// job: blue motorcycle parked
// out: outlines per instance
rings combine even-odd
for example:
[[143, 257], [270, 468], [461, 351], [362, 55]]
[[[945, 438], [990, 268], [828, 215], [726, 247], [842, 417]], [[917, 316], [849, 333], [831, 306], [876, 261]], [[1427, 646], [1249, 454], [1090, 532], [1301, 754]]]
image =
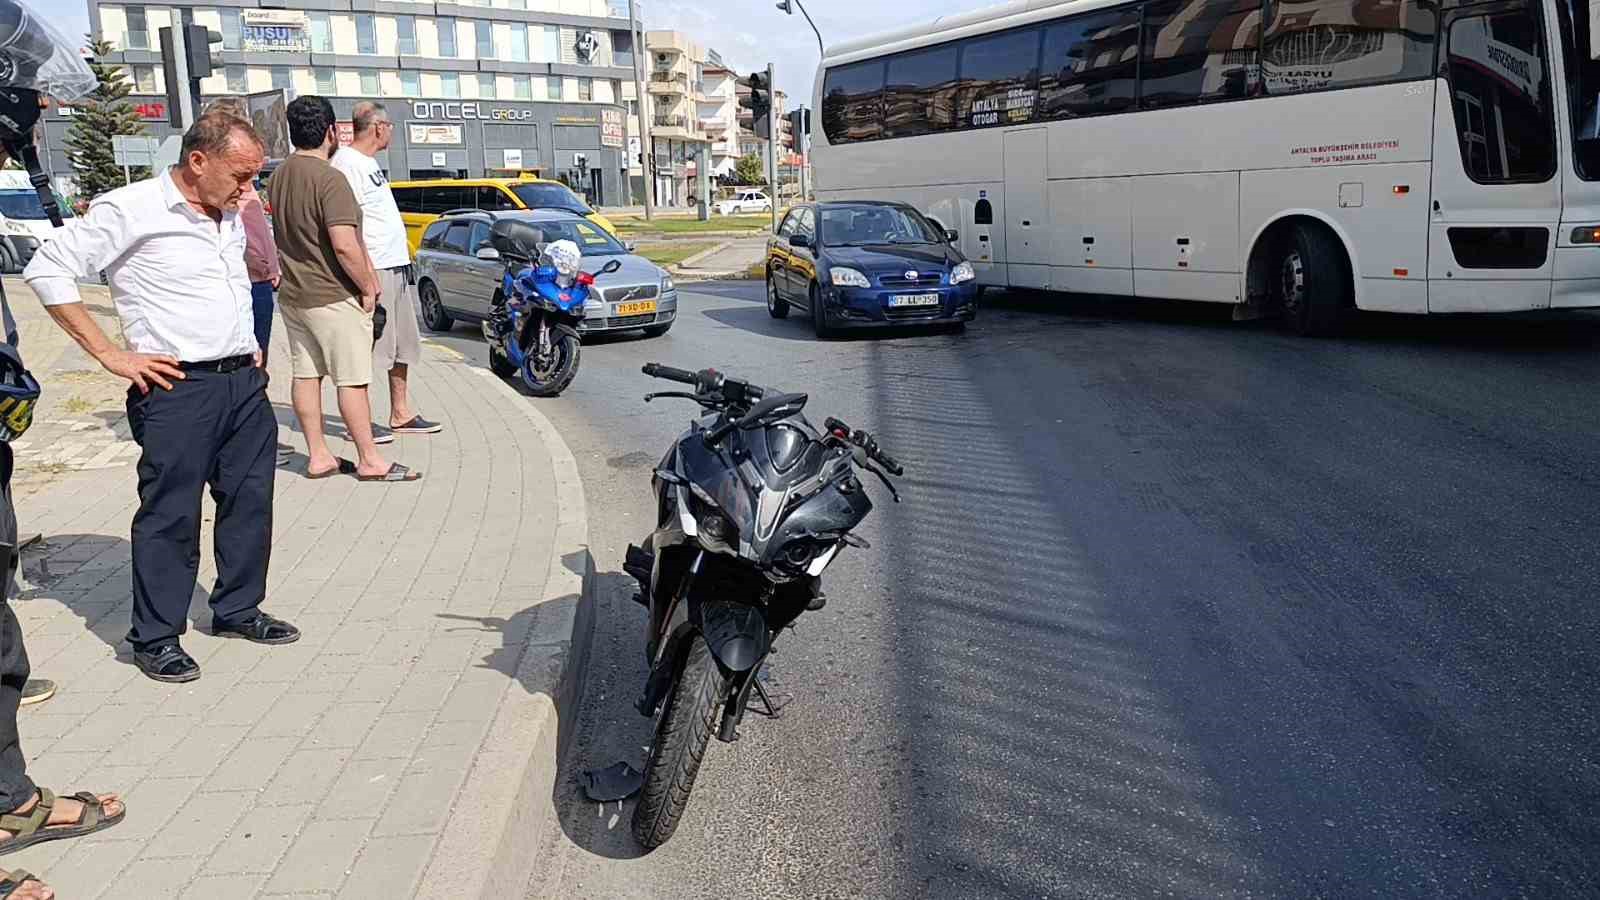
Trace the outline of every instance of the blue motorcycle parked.
[[580, 271], [577, 246], [566, 241], [547, 246], [542, 230], [527, 222], [514, 219], [500, 219], [491, 227], [491, 243], [507, 263], [502, 285], [481, 328], [489, 347], [489, 367], [500, 378], [517, 374], [530, 394], [542, 397], [558, 396], [569, 386], [578, 372], [581, 344], [578, 330], [595, 277], [619, 270], [621, 263], [613, 259], [594, 274]]

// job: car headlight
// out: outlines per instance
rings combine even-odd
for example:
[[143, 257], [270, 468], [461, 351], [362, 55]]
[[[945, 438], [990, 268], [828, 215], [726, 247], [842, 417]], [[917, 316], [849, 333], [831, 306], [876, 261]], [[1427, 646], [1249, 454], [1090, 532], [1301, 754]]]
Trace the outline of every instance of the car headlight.
[[665, 294], [675, 290], [675, 283], [670, 275], [663, 274], [660, 286], [660, 293]]
[[950, 275], [950, 283], [953, 285], [958, 285], [975, 279], [975, 272], [972, 266], [969, 262], [961, 262], [952, 269]]
[[831, 269], [831, 278], [833, 286], [864, 288], [870, 287], [870, 283], [864, 273], [856, 269], [845, 267], [836, 267]]

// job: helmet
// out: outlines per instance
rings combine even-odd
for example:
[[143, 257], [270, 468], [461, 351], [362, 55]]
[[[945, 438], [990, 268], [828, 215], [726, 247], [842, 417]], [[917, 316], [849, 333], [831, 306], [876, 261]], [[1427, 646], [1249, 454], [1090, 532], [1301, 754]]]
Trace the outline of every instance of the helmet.
[[98, 82], [92, 71], [80, 56], [77, 44], [67, 38], [18, 0], [0, 0], [0, 87], [30, 90], [68, 101], [82, 98], [95, 90]]
[[0, 441], [9, 442], [26, 432], [32, 424], [34, 409], [40, 394], [40, 387], [37, 381], [25, 368], [16, 352], [11, 346], [0, 344]]
[[557, 283], [565, 287], [572, 285], [580, 269], [581, 261], [581, 252], [574, 241], [563, 239], [546, 245], [541, 254], [540, 261], [542, 265], [552, 266], [557, 271]]

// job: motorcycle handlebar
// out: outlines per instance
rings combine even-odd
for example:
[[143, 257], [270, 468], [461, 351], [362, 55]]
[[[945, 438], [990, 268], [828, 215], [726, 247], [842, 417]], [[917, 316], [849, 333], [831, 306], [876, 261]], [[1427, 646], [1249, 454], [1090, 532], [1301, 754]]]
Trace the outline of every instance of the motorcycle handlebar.
[[650, 362], [642, 367], [642, 372], [648, 376], [677, 382], [693, 386], [698, 384], [698, 375], [695, 373]]
[[868, 458], [878, 462], [891, 474], [898, 477], [904, 474], [904, 469], [895, 459], [880, 448], [872, 434], [863, 430], [852, 430], [846, 423], [836, 418], [830, 417], [825, 420], [825, 427], [828, 431], [861, 448]]

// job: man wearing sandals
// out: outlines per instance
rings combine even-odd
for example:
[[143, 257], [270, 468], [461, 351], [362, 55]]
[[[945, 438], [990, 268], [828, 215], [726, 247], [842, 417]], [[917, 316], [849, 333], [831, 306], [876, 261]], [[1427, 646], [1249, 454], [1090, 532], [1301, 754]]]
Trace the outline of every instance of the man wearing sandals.
[[[287, 107], [288, 128], [295, 152], [274, 171], [269, 188], [281, 268], [279, 303], [291, 352], [293, 374], [292, 403], [307, 443], [307, 478], [315, 479], [351, 474], [364, 481], [403, 482], [421, 478], [398, 463], [388, 464], [374, 442], [369, 391], [373, 373], [374, 313], [382, 288], [361, 235], [362, 211], [348, 182], [328, 161], [337, 143], [337, 123], [331, 103], [323, 97], [307, 94]], [[357, 462], [336, 458], [326, 445], [322, 412], [322, 378], [334, 381], [341, 415], [359, 457]]]
[[[202, 115], [183, 137], [179, 163], [153, 178], [107, 193], [42, 247], [24, 273], [53, 319], [107, 370], [131, 382], [127, 400], [128, 422], [142, 453], [138, 468], [140, 505], [131, 523], [133, 610], [129, 637], [136, 664], [150, 679], [183, 683], [200, 677], [199, 665], [180, 646], [198, 573], [203, 490], [209, 485], [216, 504], [214, 539], [217, 580], [210, 597], [213, 633], [269, 645], [297, 641], [297, 628], [262, 612], [271, 544], [277, 422], [267, 397], [256, 339], [249, 279], [244, 259], [245, 231], [237, 213], [240, 196], [263, 165], [263, 145], [249, 123], [224, 111]], [[76, 281], [104, 270], [129, 349], [113, 345], [84, 307]]]
[[396, 434], [433, 434], [443, 427], [416, 414], [410, 404], [408, 379], [409, 369], [420, 361], [421, 347], [415, 281], [405, 225], [388, 182], [375, 157], [390, 147], [394, 125], [381, 102], [363, 101], [356, 104], [352, 111], [353, 143], [336, 151], [330, 163], [346, 177], [362, 209], [364, 242], [379, 276], [382, 304], [388, 313], [386, 326], [373, 348], [375, 370], [387, 373], [390, 396], [390, 426], [386, 429], [374, 427], [376, 444], [392, 442]]

